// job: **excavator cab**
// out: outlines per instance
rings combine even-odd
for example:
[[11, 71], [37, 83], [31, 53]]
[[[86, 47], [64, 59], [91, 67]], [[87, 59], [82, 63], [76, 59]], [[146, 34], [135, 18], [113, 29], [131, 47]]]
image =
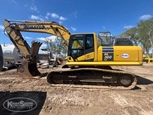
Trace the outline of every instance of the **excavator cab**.
[[[71, 56], [73, 59], [73, 61], [82, 61], [80, 60], [85, 61], [93, 61], [94, 57], [90, 54], [88, 54], [93, 52], [98, 49], [96, 47], [99, 42], [100, 42], [100, 46], [112, 46], [113, 44], [112, 45], [112, 40], [111, 33], [109, 32], [99, 32], [98, 37], [99, 41], [97, 41], [97, 37], [95, 37], [95, 33], [88, 33], [78, 34], [74, 34], [70, 36], [68, 51], [68, 56]], [[86, 54], [87, 55], [90, 57], [92, 58], [86, 60], [83, 58]]]
[[90, 34], [78, 34], [72, 35], [70, 36], [69, 45], [68, 52], [68, 56], [71, 56], [74, 60], [75, 61], [78, 57], [82, 56], [91, 52], [94, 52], [94, 34], [92, 33], [88, 33]]

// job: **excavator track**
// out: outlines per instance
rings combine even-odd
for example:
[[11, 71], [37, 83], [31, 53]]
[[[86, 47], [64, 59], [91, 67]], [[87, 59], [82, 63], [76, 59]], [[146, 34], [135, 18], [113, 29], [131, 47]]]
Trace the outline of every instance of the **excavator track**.
[[92, 88], [103, 88], [120, 89], [124, 89], [128, 90], [133, 89], [136, 87], [137, 81], [136, 77], [134, 74], [128, 73], [124, 71], [111, 69], [92, 68], [78, 68], [76, 69], [69, 69], [55, 70], [51, 72], [47, 75], [47, 79], [48, 83], [49, 83], [53, 86], [66, 86], [75, 87]]

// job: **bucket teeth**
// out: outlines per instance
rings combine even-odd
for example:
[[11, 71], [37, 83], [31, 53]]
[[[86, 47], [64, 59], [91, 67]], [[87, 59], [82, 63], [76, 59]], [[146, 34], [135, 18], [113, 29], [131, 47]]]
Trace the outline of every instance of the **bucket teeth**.
[[21, 66], [18, 67], [17, 72], [20, 77], [25, 78], [39, 78], [41, 74], [39, 71], [38, 71], [36, 62], [33, 62], [23, 61]]
[[41, 73], [38, 71], [37, 66], [37, 62], [36, 57], [38, 54], [39, 49], [42, 44], [42, 43], [34, 41], [32, 41], [32, 43], [30, 55], [31, 59], [22, 61], [22, 62], [21, 66], [18, 67], [17, 72], [20, 77], [25, 78], [37, 78], [42, 77]]

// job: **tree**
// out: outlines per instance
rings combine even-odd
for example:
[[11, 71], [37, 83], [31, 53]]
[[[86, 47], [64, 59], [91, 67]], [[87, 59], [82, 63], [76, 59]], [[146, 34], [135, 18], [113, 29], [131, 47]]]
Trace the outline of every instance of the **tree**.
[[57, 53], [56, 52], [56, 47], [54, 43], [53, 44], [52, 39], [47, 39], [46, 37], [45, 44], [47, 45], [47, 49], [46, 47], [47, 51], [54, 53], [53, 54]]
[[126, 36], [132, 40], [135, 45], [138, 45], [140, 42], [140, 38], [139, 38], [137, 33], [137, 29], [138, 28], [135, 27], [131, 28], [127, 30], [124, 32]]
[[[149, 49], [152, 48], [152, 51], [153, 52], [153, 18], [152, 19], [141, 21], [137, 24], [138, 28], [138, 34], [141, 39], [141, 40], [143, 43], [145, 47], [147, 55], [149, 55]], [[153, 57], [153, 53], [152, 52], [152, 58]]]
[[140, 38], [138, 37], [137, 28], [135, 27], [127, 29], [126, 30], [118, 36], [121, 38], [129, 38], [134, 44], [135, 45], [141, 44], [140, 43]]
[[[145, 20], [141, 20], [141, 21], [137, 23], [137, 26], [126, 30], [118, 36], [123, 37], [127, 37], [131, 39], [135, 45], [141, 45], [143, 47], [143, 51], [146, 52], [146, 53], [149, 58], [149, 51], [151, 47], [153, 53], [153, 18], [151, 19]], [[153, 54], [152, 52], [152, 56], [153, 58]]]
[[52, 52], [52, 54], [60, 55], [64, 55], [65, 58], [67, 51], [63, 44], [62, 45], [62, 40], [61, 39], [57, 37], [55, 41], [53, 43], [52, 39], [50, 39], [46, 38], [45, 43], [47, 46], [47, 50], [51, 52]]
[[135, 28], [137, 27], [132, 27], [134, 28], [131, 28], [125, 31], [124, 34], [132, 40], [135, 45], [141, 45], [143, 48], [143, 54], [145, 51], [148, 57], [149, 55], [149, 50], [150, 46], [148, 42], [150, 41], [146, 40], [144, 36], [141, 36], [140, 32], [139, 34], [139, 27]]

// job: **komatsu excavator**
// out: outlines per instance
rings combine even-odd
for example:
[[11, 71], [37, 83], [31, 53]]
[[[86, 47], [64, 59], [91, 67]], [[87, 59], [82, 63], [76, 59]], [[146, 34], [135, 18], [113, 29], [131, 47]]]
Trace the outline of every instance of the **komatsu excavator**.
[[60, 37], [62, 40], [63, 45], [67, 48], [68, 52], [67, 61], [65, 65], [62, 69], [57, 70], [53, 70], [47, 74], [47, 81], [52, 84], [77, 84], [82, 85], [86, 84], [95, 85], [100, 85], [100, 87], [104, 85], [109, 85], [122, 88], [129, 89], [134, 89], [137, 83], [137, 79], [134, 74], [119, 70], [115, 70], [110, 66], [141, 66], [143, 63], [143, 57], [142, 48], [139, 46], [133, 46], [132, 42], [128, 39], [122, 38], [118, 38], [114, 40], [110, 39], [112, 38], [109, 32], [100, 32], [97, 36], [95, 32], [87, 33], [80, 33], [72, 34], [63, 26], [55, 22], [28, 21], [12, 21], [5, 19], [4, 24], [5, 30], [10, 39], [14, 44], [18, 51], [22, 50], [24, 53], [24, 55], [19, 56], [24, 60], [22, 64], [17, 70], [20, 77], [27, 78], [33, 78], [41, 75], [36, 66], [36, 58], [35, 58], [38, 53], [39, 48], [41, 45], [41, 43], [33, 41], [31, 48], [23, 38], [20, 32], [33, 32], [46, 33], [54, 35]]

